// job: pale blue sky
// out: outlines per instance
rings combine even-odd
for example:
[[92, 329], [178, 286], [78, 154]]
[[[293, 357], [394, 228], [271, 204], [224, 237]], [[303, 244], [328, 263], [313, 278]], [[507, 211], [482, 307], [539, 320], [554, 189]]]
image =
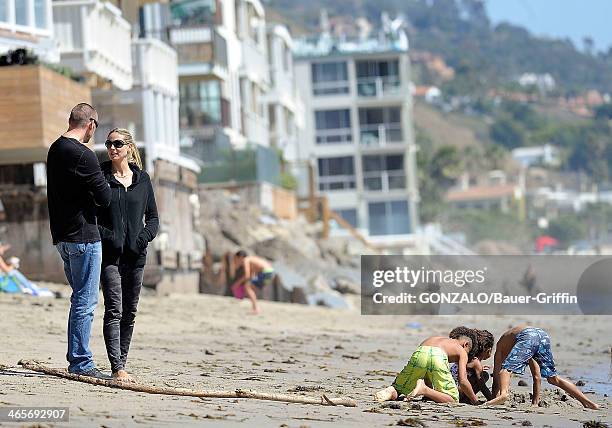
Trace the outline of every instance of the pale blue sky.
[[582, 40], [585, 35], [594, 38], [596, 50], [607, 50], [612, 44], [612, 0], [486, 0], [488, 13], [493, 23], [504, 21], [523, 26], [530, 30], [533, 34], [552, 36], [563, 38], [568, 37], [572, 39], [576, 47], [582, 50], [583, 46]]

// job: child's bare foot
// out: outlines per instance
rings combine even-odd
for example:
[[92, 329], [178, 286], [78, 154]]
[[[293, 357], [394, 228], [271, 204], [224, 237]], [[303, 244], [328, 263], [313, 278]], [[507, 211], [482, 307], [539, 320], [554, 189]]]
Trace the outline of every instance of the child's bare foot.
[[374, 396], [376, 401], [381, 402], [395, 400], [397, 399], [397, 392], [393, 386], [388, 387], [377, 392], [376, 392]]
[[124, 370], [118, 370], [117, 372], [113, 372], [113, 377], [115, 381], [122, 382], [131, 383], [135, 383], [135, 380]]
[[404, 400], [406, 401], [410, 401], [415, 398], [423, 394], [426, 387], [426, 385], [423, 379], [418, 379], [415, 388], [408, 394]]
[[249, 315], [259, 315], [260, 313], [260, 312], [259, 308], [256, 308], [252, 309], [249, 313]]
[[595, 410], [598, 410], [599, 408], [599, 406], [595, 403], [589, 400], [588, 402], [583, 403], [584, 407]]

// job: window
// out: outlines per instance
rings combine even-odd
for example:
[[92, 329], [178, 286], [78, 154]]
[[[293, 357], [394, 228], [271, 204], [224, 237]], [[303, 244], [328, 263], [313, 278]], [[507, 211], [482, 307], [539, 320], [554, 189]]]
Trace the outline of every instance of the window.
[[47, 29], [47, 22], [46, 7], [45, 0], [34, 0], [34, 5], [35, 23], [37, 28], [42, 29]]
[[396, 155], [369, 155], [363, 157], [364, 183], [364, 188], [369, 191], [385, 191], [401, 189], [405, 189], [404, 154], [398, 154]]
[[27, 2], [23, 0], [19, 0], [15, 2], [15, 18], [16, 24], [26, 26], [28, 25], [27, 14]]
[[353, 208], [349, 209], [339, 209], [335, 210], [343, 219], [353, 227], [356, 228], [358, 227], [357, 216], [357, 210]]
[[195, 81], [185, 82], [180, 84], [180, 94], [181, 126], [190, 128], [205, 125], [222, 124], [222, 112], [220, 86], [218, 81], [214, 80], [208, 81]]
[[399, 70], [399, 61], [397, 60], [375, 61], [360, 61], [356, 63], [357, 83], [357, 91], [360, 96], [380, 96], [386, 93], [390, 93], [397, 92], [400, 85]]
[[386, 77], [398, 77], [399, 73], [399, 63], [397, 59], [396, 60], [376, 61], [360, 61], [356, 63], [357, 78]]
[[190, 25], [213, 24], [217, 21], [216, 17], [217, 13], [217, 9], [216, 0], [176, 0], [171, 3], [170, 10], [175, 25]]
[[340, 110], [325, 110], [315, 111], [316, 139], [316, 144], [343, 143], [348, 143], [352, 142], [351, 124], [350, 117], [350, 112], [347, 108]]
[[11, 0], [0, 0], [0, 22], [8, 22], [8, 1], [13, 1]]
[[383, 145], [390, 142], [402, 142], [403, 140], [401, 125], [401, 107], [387, 107], [385, 108], [359, 108], [360, 135], [360, 143], [366, 145]]
[[408, 205], [407, 201], [386, 201], [384, 202], [373, 202], [368, 204], [369, 226], [369, 233], [373, 235], [410, 234], [410, 221], [408, 211]]
[[311, 66], [313, 90], [314, 95], [345, 94], [349, 93], [349, 88], [347, 66], [346, 62], [327, 62], [323, 63], [313, 63]]
[[353, 189], [355, 186], [354, 159], [350, 156], [345, 157], [323, 158], [318, 159], [319, 190], [323, 191], [332, 190]]

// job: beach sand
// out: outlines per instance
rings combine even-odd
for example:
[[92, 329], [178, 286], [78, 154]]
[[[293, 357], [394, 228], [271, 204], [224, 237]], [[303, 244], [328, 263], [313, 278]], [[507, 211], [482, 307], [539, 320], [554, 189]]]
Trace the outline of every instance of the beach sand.
[[[610, 381], [611, 317], [557, 316], [539, 317], [477, 316], [455, 317], [361, 316], [358, 312], [262, 301], [262, 316], [249, 316], [249, 303], [231, 298], [201, 295], [142, 296], [127, 368], [143, 383], [210, 390], [252, 389], [257, 391], [308, 395], [349, 396], [358, 402], [357, 408], [317, 406], [242, 399], [205, 399], [153, 395], [120, 390], [34, 374], [16, 366], [19, 359], [35, 359], [57, 368], [65, 367], [68, 298], [42, 299], [0, 293], [0, 365], [9, 366], [0, 371], [0, 406], [66, 406], [70, 408], [70, 426], [83, 427], [233, 425], [250, 426], [385, 426], [390, 425], [423, 426], [517, 426], [582, 427], [585, 421], [600, 421], [611, 425]], [[530, 408], [529, 395], [531, 382], [528, 371], [524, 377], [513, 377], [512, 398], [508, 405], [491, 408], [462, 405], [438, 405], [430, 402], [392, 403], [378, 404], [371, 399], [375, 391], [389, 385], [420, 342], [430, 335], [447, 335], [449, 330], [460, 324], [490, 329], [497, 338], [507, 327], [522, 322], [540, 326], [550, 333], [559, 374], [574, 381], [585, 380], [583, 390], [603, 408], [598, 411], [585, 410], [577, 401], [554, 392], [544, 380], [546, 407]], [[109, 371], [102, 334], [103, 305], [101, 295], [90, 344], [99, 368]], [[529, 386], [516, 386], [522, 378]], [[492, 357], [486, 364], [493, 365]]]

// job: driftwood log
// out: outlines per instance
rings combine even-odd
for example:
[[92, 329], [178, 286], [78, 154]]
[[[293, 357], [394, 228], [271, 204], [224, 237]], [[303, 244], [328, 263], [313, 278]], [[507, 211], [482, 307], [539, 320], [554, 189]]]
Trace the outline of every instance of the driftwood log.
[[200, 391], [183, 388], [163, 387], [151, 386], [133, 383], [119, 382], [112, 380], [106, 380], [69, 373], [64, 369], [56, 369], [43, 365], [31, 360], [20, 360], [18, 364], [26, 369], [85, 383], [145, 393], [194, 397], [203, 398], [245, 398], [303, 404], [310, 404], [330, 406], [337, 406], [356, 407], [356, 403], [353, 399], [346, 397], [334, 398], [330, 398], [323, 394], [319, 397], [309, 397], [283, 394], [267, 393], [239, 389], [227, 391]]

